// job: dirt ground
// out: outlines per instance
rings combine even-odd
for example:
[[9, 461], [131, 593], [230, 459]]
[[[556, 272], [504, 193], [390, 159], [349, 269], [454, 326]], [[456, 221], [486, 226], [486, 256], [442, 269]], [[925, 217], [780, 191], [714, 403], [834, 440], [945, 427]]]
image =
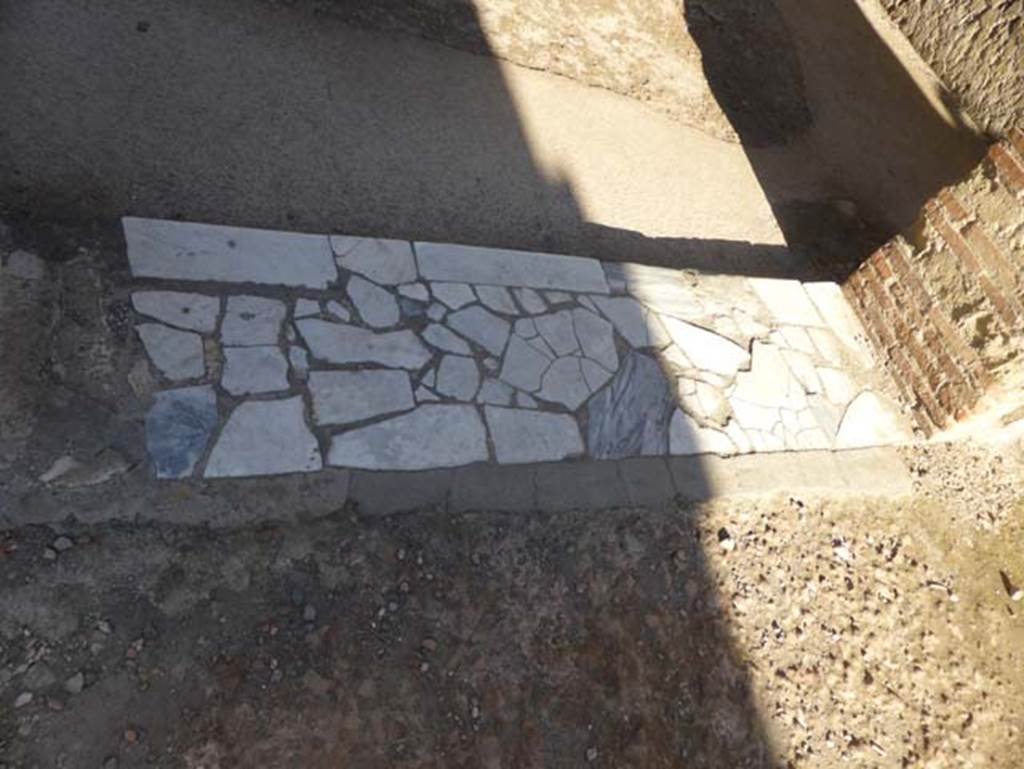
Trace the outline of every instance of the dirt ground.
[[[1023, 501], [1008, 490], [1005, 473], [1019, 472], [1019, 453], [1003, 457], [1000, 475], [988, 472], [995, 457], [986, 448], [966, 447], [914, 453], [921, 494], [905, 503], [781, 499], [654, 510], [585, 511], [557, 516], [439, 516], [430, 512], [367, 520], [348, 510], [320, 522], [214, 531], [198, 527], [99, 525], [28, 526], [7, 531], [0, 542], [0, 754], [8, 767], [455, 766], [1017, 767], [1023, 754], [1022, 604], [1011, 600], [998, 572], [1024, 581], [1024, 562], [1017, 547], [1024, 527]], [[969, 485], [956, 492], [941, 480], [953, 465]], [[979, 505], [993, 505], [999, 514], [981, 524], [974, 515]]]

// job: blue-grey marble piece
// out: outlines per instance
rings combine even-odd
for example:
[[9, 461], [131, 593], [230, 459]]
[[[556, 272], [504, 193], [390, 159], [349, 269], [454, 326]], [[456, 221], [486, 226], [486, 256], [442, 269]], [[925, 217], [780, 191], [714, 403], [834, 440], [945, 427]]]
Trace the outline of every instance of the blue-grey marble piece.
[[158, 478], [180, 478], [190, 476], [210, 440], [218, 420], [215, 392], [211, 386], [194, 386], [164, 391], [156, 394], [154, 404], [150, 409], [145, 419], [147, 449]]
[[619, 371], [605, 388], [593, 397], [588, 406], [588, 450], [591, 457], [597, 459], [608, 459], [642, 455], [659, 455], [667, 452], [670, 420], [676, 405], [673, 393], [657, 362], [649, 357], [635, 351], [626, 356]]

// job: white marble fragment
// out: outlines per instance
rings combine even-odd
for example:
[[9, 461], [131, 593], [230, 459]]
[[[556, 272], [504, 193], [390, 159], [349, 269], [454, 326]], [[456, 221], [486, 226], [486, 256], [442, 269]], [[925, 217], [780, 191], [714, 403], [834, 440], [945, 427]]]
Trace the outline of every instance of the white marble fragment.
[[544, 298], [552, 304], [562, 304], [572, 302], [572, 295], [563, 291], [544, 291]]
[[847, 449], [886, 445], [900, 444], [911, 440], [912, 434], [905, 420], [894, 405], [871, 391], [864, 391], [857, 396], [846, 409], [835, 439], [835, 449]]
[[134, 276], [175, 280], [270, 284], [324, 289], [337, 278], [337, 271], [329, 244], [326, 236], [127, 217], [122, 220], [130, 266]]
[[168, 380], [179, 381], [201, 377], [205, 374], [204, 352], [202, 339], [198, 334], [170, 328], [158, 323], [143, 323], [135, 327], [150, 359], [156, 367]]
[[462, 355], [469, 355], [471, 350], [467, 342], [443, 325], [436, 323], [430, 323], [421, 334], [422, 338], [429, 344], [438, 349]]
[[434, 322], [438, 322], [442, 320], [448, 312], [443, 305], [437, 302], [433, 302], [427, 309], [427, 317]]
[[624, 296], [595, 297], [594, 302], [602, 314], [609, 319], [622, 336], [634, 348], [643, 348], [648, 346], [649, 340], [646, 312], [642, 305], [635, 298]]
[[731, 396], [729, 400], [736, 422], [746, 431], [758, 430], [770, 432], [780, 420], [778, 407], [774, 407], [750, 403]]
[[503, 464], [555, 461], [581, 455], [583, 451], [583, 441], [576, 421], [569, 415], [519, 409], [512, 409], [487, 406], [485, 412], [487, 423], [495, 449], [497, 461]]
[[275, 392], [288, 389], [288, 363], [279, 348], [275, 346], [254, 346], [250, 347], [224, 347], [224, 366], [221, 378], [221, 386], [232, 395], [240, 395]]
[[471, 287], [463, 283], [440, 282], [431, 284], [431, 289], [434, 297], [452, 310], [457, 310], [476, 301], [476, 297]]
[[242, 402], [230, 415], [214, 446], [204, 474], [208, 478], [270, 475], [297, 472], [310, 472], [320, 470], [322, 465], [318, 442], [304, 421], [302, 397], [297, 396], [286, 399]]
[[559, 403], [571, 410], [578, 408], [589, 396], [591, 392], [583, 375], [579, 358], [573, 357], [564, 357], [557, 360], [549, 367], [542, 378], [542, 387], [536, 394], [538, 398], [554, 403]]
[[821, 392], [822, 385], [817, 374], [813, 360], [810, 355], [797, 350], [783, 349], [781, 353], [791, 371], [807, 393], [812, 394]]
[[329, 322], [313, 318], [296, 321], [298, 328], [310, 351], [315, 358], [334, 364], [374, 363], [390, 367], [418, 370], [430, 360], [432, 354], [412, 331], [406, 329], [388, 332], [377, 332], [350, 325]]
[[677, 455], [716, 454], [724, 456], [735, 454], [738, 450], [731, 440], [723, 433], [713, 429], [702, 427], [688, 415], [680, 409], [676, 409], [670, 422], [669, 429], [669, 454]]
[[468, 405], [427, 404], [419, 406], [409, 413], [333, 436], [328, 457], [328, 463], [335, 466], [381, 470], [416, 470], [464, 465], [488, 460], [486, 433], [476, 407]]
[[395, 297], [386, 290], [359, 276], [353, 276], [349, 281], [347, 288], [348, 295], [364, 323], [374, 328], [386, 328], [396, 325], [400, 318], [399, 308]]
[[225, 314], [221, 329], [221, 340], [224, 345], [235, 346], [252, 346], [278, 344], [281, 326], [286, 314], [286, 305], [281, 301], [260, 296], [228, 296]]
[[451, 313], [446, 320], [448, 326], [465, 337], [479, 344], [492, 354], [500, 356], [504, 350], [510, 331], [510, 323], [479, 306], [471, 306]]
[[516, 321], [514, 325], [514, 330], [517, 335], [528, 340], [536, 337], [538, 333], [535, 322], [532, 318], [524, 318]]
[[528, 288], [515, 288], [513, 291], [520, 305], [525, 312], [532, 315], [547, 312], [547, 305], [536, 290]]
[[742, 372], [737, 376], [735, 389], [731, 395], [748, 403], [777, 408], [782, 407], [798, 411], [805, 407], [807, 402], [804, 387], [791, 371], [781, 351], [773, 345], [756, 341], [753, 346], [752, 364], [749, 371]]
[[813, 282], [804, 284], [805, 291], [819, 311], [827, 326], [855, 356], [864, 367], [874, 367], [874, 353], [858, 318], [837, 284], [829, 282]]
[[673, 341], [683, 352], [692, 364], [697, 368], [728, 377], [733, 375], [740, 369], [750, 364], [750, 356], [747, 351], [733, 342], [717, 334], [673, 317], [662, 316], [661, 321]]
[[408, 410], [414, 407], [413, 394], [408, 374], [404, 371], [384, 369], [370, 369], [357, 371], [312, 371], [309, 375], [308, 387], [312, 398], [314, 420], [320, 425], [349, 424], [381, 415]]
[[343, 268], [362, 275], [380, 285], [394, 285], [416, 281], [417, 272], [411, 244], [405, 241], [330, 235], [330, 243], [338, 263]]
[[786, 346], [793, 350], [801, 352], [812, 357], [816, 355], [817, 351], [812, 341], [807, 329], [797, 326], [783, 326], [779, 328], [779, 332], [785, 341]]
[[288, 348], [288, 359], [292, 370], [298, 378], [304, 380], [308, 376], [309, 366], [308, 353], [305, 348], [297, 345], [293, 345]]
[[478, 284], [608, 293], [608, 287], [600, 263], [594, 259], [470, 246], [416, 242], [415, 246], [420, 274], [428, 280], [451, 281]]
[[436, 389], [439, 393], [461, 401], [471, 401], [475, 397], [480, 385], [480, 373], [474, 358], [455, 355], [444, 355], [438, 367], [437, 374]]
[[549, 345], [556, 355], [561, 356], [571, 354], [579, 350], [579, 345], [574, 328], [573, 319], [573, 311], [567, 309], [554, 313], [537, 317], [533, 319], [540, 334]]
[[326, 311], [330, 316], [339, 321], [347, 323], [351, 320], [351, 313], [346, 307], [336, 300], [331, 300], [326, 303]]
[[817, 326], [826, 326], [800, 281], [768, 278], [748, 278], [747, 282], [778, 323], [799, 326]]
[[220, 298], [198, 294], [172, 291], [139, 291], [132, 294], [132, 304], [136, 311], [167, 324], [181, 329], [203, 333], [213, 333], [220, 310]]
[[496, 312], [511, 315], [518, 315], [519, 311], [513, 300], [511, 295], [506, 288], [499, 286], [475, 286], [476, 293], [483, 305]]
[[598, 363], [610, 372], [614, 373], [618, 368], [619, 360], [616, 348], [612, 324], [590, 310], [582, 309], [574, 309], [572, 313], [576, 337], [584, 355]]
[[844, 406], [854, 398], [859, 389], [850, 377], [844, 372], [840, 370], [822, 367], [817, 370], [819, 376], [823, 385], [825, 396], [833, 403], [840, 406]]
[[514, 394], [514, 403], [516, 407], [527, 409], [537, 409], [539, 404], [530, 394], [517, 390]]
[[612, 377], [613, 373], [603, 366], [588, 358], [582, 358], [580, 361], [580, 366], [583, 377], [586, 384], [591, 393], [595, 392], [603, 386]]

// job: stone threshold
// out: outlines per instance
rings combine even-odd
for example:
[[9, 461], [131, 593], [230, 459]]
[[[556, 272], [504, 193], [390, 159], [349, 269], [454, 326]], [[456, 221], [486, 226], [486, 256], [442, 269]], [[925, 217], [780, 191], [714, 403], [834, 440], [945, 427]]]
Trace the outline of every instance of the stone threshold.
[[[594, 461], [648, 457], [725, 456], [844, 450], [910, 441], [909, 424], [884, 395], [861, 327], [835, 284], [708, 275], [577, 257], [455, 245], [280, 232], [131, 218], [123, 220], [138, 335], [150, 373], [159, 384], [146, 420], [147, 448], [156, 478], [216, 479], [327, 472], [328, 468], [405, 472], [403, 486], [417, 484], [414, 473], [488, 464], [495, 467], [564, 462], [566, 467], [596, 467]], [[357, 473], [354, 488], [375, 484]]]

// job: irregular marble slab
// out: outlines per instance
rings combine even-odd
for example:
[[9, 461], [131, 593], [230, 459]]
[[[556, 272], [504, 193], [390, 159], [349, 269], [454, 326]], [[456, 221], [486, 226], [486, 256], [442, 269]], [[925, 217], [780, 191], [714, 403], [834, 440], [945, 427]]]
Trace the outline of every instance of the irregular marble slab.
[[221, 340], [223, 344], [234, 346], [250, 346], [276, 344], [279, 339], [281, 326], [286, 314], [286, 305], [279, 300], [253, 296], [229, 296], [221, 329]]
[[577, 309], [572, 312], [576, 337], [585, 356], [595, 361], [605, 368], [610, 372], [616, 372], [619, 361], [612, 324], [587, 309]]
[[572, 416], [535, 411], [485, 406], [485, 415], [498, 462], [504, 464], [556, 461], [581, 455], [584, 449], [578, 425]]
[[436, 389], [439, 393], [461, 401], [472, 401], [476, 395], [480, 385], [480, 374], [475, 360], [469, 357], [454, 355], [445, 355], [442, 359], [437, 371]]
[[415, 406], [408, 372], [395, 370], [363, 370], [359, 371], [312, 371], [309, 376], [308, 385], [312, 398], [314, 420], [318, 425], [347, 424], [386, 414], [409, 410]]
[[397, 286], [399, 294], [415, 301], [426, 303], [430, 301], [430, 294], [429, 290], [425, 284], [416, 282]]
[[293, 345], [288, 348], [288, 359], [292, 370], [299, 379], [303, 380], [307, 378], [309, 367], [308, 353], [305, 348], [297, 345]]
[[852, 400], [859, 389], [850, 376], [843, 371], [825, 367], [817, 369], [817, 373], [823, 385], [824, 393], [828, 400], [837, 405], [844, 406]]
[[544, 374], [541, 388], [536, 394], [538, 398], [554, 403], [558, 403], [573, 411], [577, 408], [588, 398], [591, 393], [583, 374], [580, 363], [580, 359], [575, 357], [563, 357], [555, 361]]
[[801, 326], [826, 326], [801, 283], [795, 280], [764, 278], [748, 278], [747, 282], [761, 301], [779, 323]]
[[212, 333], [215, 328], [220, 309], [220, 298], [198, 294], [172, 291], [141, 291], [132, 293], [132, 304], [137, 312], [178, 328], [203, 333]]
[[175, 329], [156, 323], [143, 323], [135, 327], [150, 359], [165, 377], [173, 381], [178, 381], [202, 377], [205, 372], [204, 352], [202, 339], [198, 334]]
[[432, 356], [430, 352], [410, 329], [388, 332], [377, 332], [350, 325], [329, 322], [316, 319], [304, 319], [295, 322], [314, 357], [329, 363], [339, 364], [360, 363], [372, 363], [411, 370], [417, 370], [427, 363]]
[[440, 401], [440, 397], [435, 393], [431, 391], [428, 387], [421, 385], [415, 390], [415, 399], [417, 403], [431, 403]]
[[154, 403], [145, 417], [145, 427], [147, 451], [155, 469], [157, 478], [178, 478], [189, 477], [206, 448], [218, 421], [216, 398], [213, 388], [209, 386], [196, 386], [156, 392]]
[[330, 235], [330, 244], [339, 266], [362, 275], [380, 285], [394, 285], [416, 281], [417, 273], [411, 243], [404, 241], [354, 237], [348, 236]]
[[735, 419], [743, 429], [752, 435], [753, 431], [758, 431], [769, 433], [780, 422], [781, 416], [777, 407], [767, 405], [751, 403], [738, 398], [733, 395], [729, 399]]
[[544, 291], [544, 297], [549, 303], [557, 305], [572, 302], [573, 298], [571, 294], [561, 291]]
[[607, 386], [593, 397], [587, 407], [588, 421], [588, 452], [594, 459], [602, 459], [664, 454], [668, 448], [668, 434], [671, 417], [676, 405], [673, 391], [656, 361], [638, 352], [633, 352], [625, 357], [618, 372]]
[[215, 444], [203, 475], [208, 478], [253, 476], [316, 471], [323, 467], [317, 440], [304, 422], [302, 397], [297, 396], [281, 400], [243, 402], [231, 413]]
[[475, 399], [477, 403], [504, 406], [511, 405], [513, 394], [513, 389], [504, 383], [493, 379], [487, 379], [483, 383]]
[[470, 286], [463, 283], [445, 283], [432, 283], [431, 288], [434, 297], [439, 301], [453, 310], [457, 310], [476, 301], [476, 296]]
[[427, 317], [431, 320], [437, 322], [441, 321], [447, 313], [444, 305], [438, 302], [433, 302], [428, 306], [426, 313]]
[[580, 360], [580, 367], [587, 387], [591, 393], [595, 392], [599, 389], [612, 377], [613, 373], [594, 361], [588, 358], [584, 358]]
[[736, 448], [732, 442], [725, 434], [713, 429], [703, 428], [694, 420], [682, 411], [677, 409], [674, 413], [669, 427], [669, 453], [673, 455], [691, 455], [712, 453], [724, 456], [736, 453]]
[[175, 280], [270, 284], [325, 289], [338, 275], [327, 236], [128, 217], [122, 219], [130, 267], [135, 277], [149, 277]]
[[493, 354], [499, 356], [503, 353], [510, 331], [510, 326], [508, 322], [479, 306], [472, 306], [457, 311], [450, 314], [446, 321], [448, 326], [465, 337], [477, 343]]
[[530, 314], [539, 314], [547, 311], [547, 305], [538, 293], [532, 289], [526, 288], [517, 288], [513, 290], [515, 295], [524, 311]]
[[376, 470], [418, 470], [430, 468], [458, 466], [488, 460], [486, 433], [476, 407], [468, 405], [420, 405], [412, 412], [384, 421], [333, 436], [328, 457], [329, 465]]
[[469, 355], [471, 351], [467, 342], [446, 327], [436, 323], [431, 323], [424, 330], [421, 335], [427, 343], [441, 350], [463, 355]]
[[750, 356], [747, 351], [733, 342], [717, 334], [673, 317], [663, 316], [661, 321], [674, 342], [697, 368], [725, 376], [732, 376], [741, 368], [750, 364]]
[[634, 348], [648, 347], [649, 341], [646, 313], [645, 309], [636, 299], [626, 296], [615, 296], [613, 297], [594, 297], [594, 302], [598, 308], [613, 324], [626, 341]]
[[550, 346], [554, 353], [559, 356], [571, 354], [579, 350], [579, 344], [575, 333], [573, 321], [573, 310], [563, 310], [555, 313], [536, 317], [532, 319], [541, 335]]
[[594, 259], [469, 246], [416, 242], [415, 248], [421, 276], [430, 280], [451, 281], [479, 284], [568, 290], [607, 294], [609, 290], [600, 263]]
[[835, 446], [837, 450], [906, 443], [913, 438], [906, 422], [894, 405], [871, 391], [864, 391], [855, 398], [847, 408], [835, 438]]
[[394, 296], [384, 289], [358, 276], [354, 276], [349, 281], [347, 287], [348, 295], [363, 321], [368, 325], [375, 328], [386, 328], [397, 324], [400, 317], [399, 307]]
[[856, 357], [857, 361], [867, 368], [875, 366], [873, 349], [868, 341], [861, 322], [843, 294], [840, 286], [830, 282], [812, 282], [803, 284], [804, 290], [818, 310], [826, 325]]
[[494, 311], [510, 315], [518, 315], [519, 311], [508, 290], [499, 286], [477, 286], [475, 289], [478, 296], [483, 305]]
[[318, 302], [307, 298], [300, 298], [296, 301], [294, 313], [294, 318], [300, 318], [319, 315], [320, 311], [320, 306]]
[[252, 347], [224, 347], [224, 367], [221, 379], [221, 386], [228, 392], [234, 395], [253, 394], [287, 390], [289, 386], [288, 377], [288, 363], [279, 348], [275, 346], [256, 346]]
[[767, 407], [786, 408], [798, 411], [804, 408], [807, 404], [806, 394], [803, 386], [790, 369], [781, 351], [773, 345], [761, 342], [754, 342], [752, 352], [752, 363], [749, 371], [742, 372], [737, 376], [736, 387], [730, 396], [752, 404], [756, 404]]
[[514, 403], [516, 407], [527, 409], [537, 409], [539, 405], [537, 401], [532, 396], [527, 393], [517, 390], [514, 394]]
[[505, 382], [517, 388], [533, 392], [541, 387], [542, 376], [552, 362], [552, 357], [536, 349], [517, 335], [513, 335], [510, 339], [499, 376]]

